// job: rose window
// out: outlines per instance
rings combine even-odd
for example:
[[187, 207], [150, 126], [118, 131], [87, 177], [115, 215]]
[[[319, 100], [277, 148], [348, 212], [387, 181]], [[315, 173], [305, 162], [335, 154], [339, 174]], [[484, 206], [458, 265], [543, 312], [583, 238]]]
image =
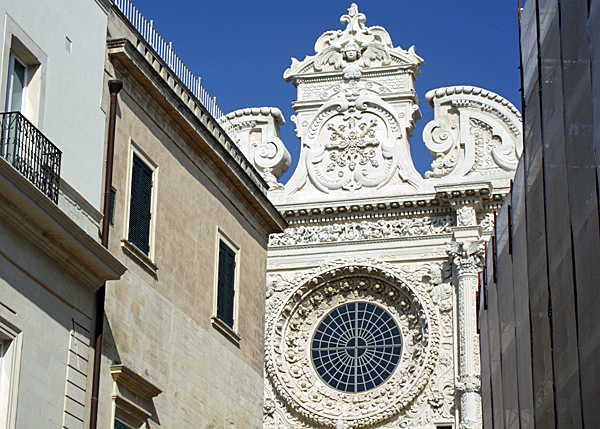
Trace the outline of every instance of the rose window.
[[335, 266], [314, 276], [301, 279], [293, 289], [280, 297], [274, 310], [268, 313], [267, 326], [266, 373], [276, 393], [291, 409], [319, 427], [335, 428], [341, 420], [351, 423], [354, 428], [373, 427], [406, 409], [427, 386], [438, 356], [439, 334], [437, 319], [430, 316], [435, 310], [427, 295], [420, 296], [415, 293], [416, 286], [408, 283], [393, 273], [370, 264], [358, 265]]
[[350, 393], [358, 393], [373, 389], [384, 383], [396, 369], [401, 356], [402, 339], [399, 327], [390, 314], [379, 306], [368, 302], [352, 302], [336, 308], [325, 316], [318, 326], [313, 337], [311, 349], [312, 361], [319, 376], [326, 384], [335, 389]]

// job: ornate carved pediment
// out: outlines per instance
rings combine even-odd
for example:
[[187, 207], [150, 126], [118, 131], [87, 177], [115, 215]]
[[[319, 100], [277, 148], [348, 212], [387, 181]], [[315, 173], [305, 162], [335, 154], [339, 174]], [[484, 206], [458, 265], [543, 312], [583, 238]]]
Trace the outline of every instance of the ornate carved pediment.
[[340, 22], [348, 27], [343, 30], [334, 30], [325, 32], [315, 43], [315, 56], [307, 56], [302, 62], [292, 57], [292, 65], [284, 74], [285, 81], [289, 81], [301, 75], [323, 72], [342, 71], [345, 79], [355, 79], [360, 78], [363, 72], [372, 67], [379, 67], [393, 65], [407, 65], [416, 66], [424, 64], [423, 59], [416, 55], [412, 46], [407, 52], [399, 47], [394, 47], [388, 32], [381, 26], [365, 27], [366, 16], [358, 11], [358, 6], [353, 3], [346, 13], [340, 18]]

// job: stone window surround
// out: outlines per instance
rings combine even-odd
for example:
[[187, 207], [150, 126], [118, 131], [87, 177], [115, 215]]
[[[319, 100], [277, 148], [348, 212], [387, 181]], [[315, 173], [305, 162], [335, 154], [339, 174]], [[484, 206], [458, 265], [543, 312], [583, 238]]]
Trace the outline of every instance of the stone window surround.
[[[225, 234], [221, 228], [217, 226], [217, 231], [215, 243], [214, 284], [213, 292], [213, 315], [211, 321], [212, 326], [238, 347], [241, 339], [238, 332], [239, 326], [238, 308], [239, 300], [239, 285], [240, 271], [239, 256], [241, 249], [229, 236]], [[217, 317], [218, 276], [219, 260], [219, 244], [222, 240], [236, 255], [236, 261], [234, 287], [235, 292], [234, 297], [234, 324], [233, 329]]]
[[[126, 186], [125, 194], [127, 199], [124, 206], [123, 231], [123, 237], [121, 241], [122, 250], [151, 274], [155, 276], [158, 269], [154, 259], [155, 237], [156, 215], [157, 197], [159, 169], [158, 164], [154, 162], [140, 146], [130, 136], [129, 143]], [[144, 163], [149, 167], [152, 172], [152, 182], [150, 231], [149, 238], [149, 250], [148, 255], [145, 254], [134, 245], [128, 241], [129, 233], [129, 220], [130, 214], [133, 159], [134, 154]]]
[[163, 391], [123, 364], [111, 364], [110, 369], [111, 375], [114, 381], [112, 399], [113, 397], [113, 417], [111, 421], [113, 422], [117, 419], [123, 423], [136, 429], [142, 429], [147, 427], [147, 420], [152, 416], [151, 405], [151, 400]]
[[16, 413], [21, 359], [22, 345], [22, 329], [18, 327], [16, 323], [12, 323], [8, 314], [4, 317], [5, 313], [4, 309], [0, 307], [0, 341], [2, 344], [0, 359], [0, 422], [6, 422], [6, 428], [11, 429], [16, 427]]

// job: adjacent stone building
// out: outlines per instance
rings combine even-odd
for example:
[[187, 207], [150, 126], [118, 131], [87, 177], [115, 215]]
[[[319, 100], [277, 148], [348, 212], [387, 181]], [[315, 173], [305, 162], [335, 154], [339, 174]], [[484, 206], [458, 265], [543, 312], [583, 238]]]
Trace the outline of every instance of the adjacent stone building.
[[[385, 28], [365, 26], [366, 16], [353, 4], [341, 18], [344, 29], [325, 32], [316, 42], [315, 54], [300, 61], [294, 59], [283, 77], [299, 88], [293, 120], [302, 145], [298, 167], [287, 184], [270, 187], [269, 197], [290, 224], [283, 233], [270, 235], [267, 280], [264, 428], [424, 428], [481, 428], [480, 366], [476, 316], [476, 294], [484, 247], [494, 225], [494, 216], [508, 192], [522, 149], [521, 115], [511, 103], [493, 92], [467, 85], [430, 90], [425, 99], [435, 111], [435, 119], [426, 126], [423, 139], [436, 160], [424, 179], [412, 163], [410, 139], [420, 112], [414, 84], [424, 62], [412, 47], [407, 50], [394, 46]], [[262, 154], [273, 163], [260, 170], [268, 181], [275, 179], [289, 158], [277, 139], [279, 120], [268, 120], [274, 109], [243, 109], [227, 115], [246, 154]]]
[[[204, 91], [196, 80], [186, 82], [185, 66], [139, 12], [126, 0], [110, 10], [105, 79], [117, 79], [124, 84], [118, 95], [113, 183], [114, 225], [110, 230], [109, 250], [129, 269], [120, 281], [108, 282], [106, 289], [106, 314], [98, 427], [136, 428], [258, 428], [262, 426], [265, 284], [268, 234], [281, 232], [287, 223], [267, 198], [268, 185], [216, 120], [217, 108], [210, 98], [200, 99]], [[108, 88], [103, 95], [108, 102]]]

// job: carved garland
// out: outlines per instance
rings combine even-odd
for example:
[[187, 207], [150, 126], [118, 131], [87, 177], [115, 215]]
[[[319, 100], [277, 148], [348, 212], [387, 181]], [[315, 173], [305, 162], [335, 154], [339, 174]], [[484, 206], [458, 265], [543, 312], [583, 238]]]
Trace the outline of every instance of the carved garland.
[[[293, 288], [267, 319], [266, 372], [279, 396], [296, 412], [313, 423], [334, 428], [341, 420], [354, 429], [371, 426], [391, 418], [407, 407], [425, 388], [437, 364], [440, 343], [439, 324], [435, 310], [435, 305], [428, 296], [418, 296], [415, 289], [391, 272], [374, 266], [357, 264], [330, 268], [317, 274]], [[310, 358], [310, 345], [313, 332], [321, 318], [332, 308], [350, 301], [371, 301], [387, 309], [401, 328], [403, 339], [402, 357], [393, 375], [379, 387], [360, 394], [351, 394], [338, 391], [324, 384], [317, 375]]]

